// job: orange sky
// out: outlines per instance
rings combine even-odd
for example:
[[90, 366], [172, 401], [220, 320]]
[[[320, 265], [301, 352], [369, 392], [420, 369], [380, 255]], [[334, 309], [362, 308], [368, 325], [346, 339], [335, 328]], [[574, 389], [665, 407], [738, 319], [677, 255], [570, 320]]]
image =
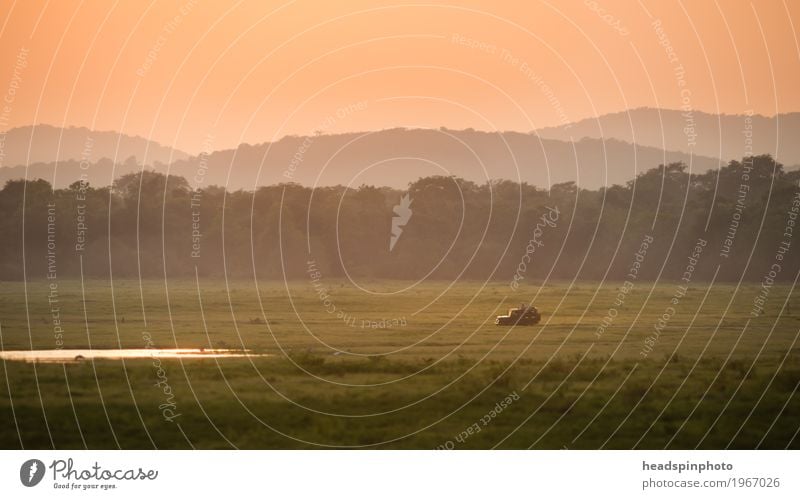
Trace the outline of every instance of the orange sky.
[[653, 106], [680, 108], [683, 104], [709, 112], [740, 113], [750, 109], [765, 115], [800, 110], [800, 54], [792, 23], [800, 30], [800, 6], [779, 0], [691, 2], [592, 0], [502, 2], [498, 1], [259, 1], [227, 2], [202, 0], [136, 1], [2, 0], [0, 90], [7, 99], [0, 118], [0, 129], [35, 123], [84, 126], [139, 135], [191, 152], [198, 152], [205, 140], [215, 150], [245, 142], [260, 142], [292, 134], [378, 129], [397, 126], [529, 130], [634, 107]]

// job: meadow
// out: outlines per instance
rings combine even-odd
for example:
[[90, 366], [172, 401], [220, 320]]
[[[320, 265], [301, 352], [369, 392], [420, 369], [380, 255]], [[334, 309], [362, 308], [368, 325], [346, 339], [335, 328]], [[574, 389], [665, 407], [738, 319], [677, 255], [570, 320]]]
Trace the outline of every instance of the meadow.
[[[505, 448], [799, 448], [800, 302], [789, 286], [773, 285], [759, 315], [751, 314], [760, 285], [693, 283], [680, 294], [677, 282], [639, 282], [622, 296], [619, 283], [569, 283], [525, 284], [513, 292], [507, 283], [374, 281], [349, 282], [202, 280], [80, 280], [5, 282], [0, 285], [0, 347], [4, 350], [94, 348], [246, 348], [255, 356], [237, 359], [80, 361], [61, 365], [0, 361], [0, 448]], [[544, 316], [539, 326], [496, 327], [493, 317], [522, 302], [533, 302]]]

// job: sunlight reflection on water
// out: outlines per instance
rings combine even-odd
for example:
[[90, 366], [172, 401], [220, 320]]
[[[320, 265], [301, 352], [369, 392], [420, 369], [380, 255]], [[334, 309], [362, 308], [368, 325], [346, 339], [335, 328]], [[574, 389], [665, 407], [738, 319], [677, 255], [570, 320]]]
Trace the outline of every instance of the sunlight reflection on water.
[[86, 360], [107, 359], [145, 359], [149, 358], [170, 359], [230, 358], [235, 358], [259, 356], [264, 356], [264, 354], [254, 354], [247, 350], [215, 349], [55, 349], [53, 350], [30, 350], [0, 351], [0, 359], [11, 361], [20, 361], [40, 363], [72, 363]]

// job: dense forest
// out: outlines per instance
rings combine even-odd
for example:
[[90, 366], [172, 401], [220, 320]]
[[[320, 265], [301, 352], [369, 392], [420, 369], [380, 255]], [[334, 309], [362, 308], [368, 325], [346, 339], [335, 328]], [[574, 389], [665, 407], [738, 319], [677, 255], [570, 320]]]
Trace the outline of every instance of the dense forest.
[[46, 180], [10, 180], [0, 192], [0, 280], [57, 279], [84, 277], [140, 277], [249, 276], [261, 279], [309, 279], [311, 274], [323, 278], [488, 279], [531, 284], [548, 279], [625, 280], [637, 259], [638, 279], [681, 280], [699, 239], [707, 242], [693, 269], [693, 280], [760, 281], [772, 271], [774, 280], [794, 281], [800, 260], [792, 236], [800, 206], [800, 171], [788, 172], [768, 155], [732, 161], [721, 169], [697, 174], [681, 163], [662, 165], [641, 174], [626, 184], [585, 191], [572, 182], [554, 185], [550, 190], [503, 180], [480, 184], [453, 177], [427, 177], [412, 183], [406, 191], [376, 186], [311, 188], [291, 183], [231, 192], [215, 185], [193, 190], [185, 179], [145, 170], [118, 178], [111, 187], [96, 188], [83, 181], [55, 191]]

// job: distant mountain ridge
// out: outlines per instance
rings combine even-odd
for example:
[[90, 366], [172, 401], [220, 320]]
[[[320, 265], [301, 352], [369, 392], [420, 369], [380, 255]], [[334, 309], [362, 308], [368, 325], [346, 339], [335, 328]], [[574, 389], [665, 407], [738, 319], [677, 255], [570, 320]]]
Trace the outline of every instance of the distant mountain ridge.
[[[251, 189], [256, 186], [293, 182], [311, 186], [350, 185], [356, 187], [363, 184], [404, 188], [419, 178], [434, 175], [453, 175], [480, 183], [498, 179], [519, 180], [542, 187], [573, 181], [586, 188], [625, 183], [637, 174], [666, 162], [691, 161], [688, 154], [635, 145], [616, 140], [583, 139], [575, 142], [539, 138], [535, 135], [515, 132], [485, 132], [470, 130], [391, 129], [375, 132], [297, 137], [286, 137], [276, 142], [253, 145], [244, 144], [233, 150], [216, 151], [207, 156], [194, 157], [174, 162], [170, 167], [170, 173], [186, 177], [193, 186], [215, 184], [234, 189]], [[717, 158], [694, 156], [693, 171], [703, 171], [720, 167]], [[235, 172], [228, 183], [228, 170]]]
[[[636, 145], [616, 140], [581, 139], [575, 142], [539, 138], [534, 134], [503, 132], [492, 133], [470, 130], [391, 129], [377, 132], [285, 137], [278, 141], [254, 145], [244, 144], [235, 149], [216, 151], [206, 155], [194, 156], [147, 168], [186, 178], [193, 187], [220, 185], [232, 190], [251, 189], [265, 185], [293, 182], [308, 186], [350, 185], [356, 187], [362, 184], [403, 188], [419, 178], [435, 175], [455, 175], [478, 183], [502, 179], [517, 180], [542, 187], [572, 181], [585, 188], [596, 188], [604, 185], [623, 184], [642, 172], [664, 163], [682, 161], [690, 164], [689, 154]], [[33, 164], [28, 167], [0, 168], [0, 184], [12, 178], [44, 178], [58, 188], [67, 186], [81, 176], [80, 160]], [[119, 176], [139, 170], [141, 166], [131, 161], [115, 164], [108, 160], [102, 160], [85, 170], [92, 185], [107, 185]], [[693, 172], [702, 172], [720, 167], [717, 158], [694, 156], [691, 160]]]
[[95, 162], [105, 158], [122, 162], [131, 157], [136, 157], [140, 164], [152, 165], [158, 162], [164, 163], [189, 157], [185, 152], [165, 146], [151, 140], [110, 131], [96, 131], [83, 127], [71, 127], [63, 128], [45, 124], [12, 128], [7, 131], [0, 152], [0, 167], [12, 167], [71, 160]]
[[550, 127], [536, 130], [542, 138], [562, 140], [589, 138], [615, 139], [668, 150], [720, 158], [726, 161], [743, 157], [749, 149], [745, 139], [748, 128], [754, 154], [768, 153], [787, 166], [800, 165], [800, 143], [797, 139], [800, 133], [800, 113], [796, 112], [779, 114], [769, 117], [757, 114], [718, 115], [695, 110], [688, 113], [678, 110], [650, 108], [638, 108], [627, 111], [607, 114], [578, 121], [567, 127]]
[[[272, 143], [248, 144], [195, 156], [140, 138], [109, 132], [91, 132], [85, 128], [62, 129], [45, 125], [37, 126], [32, 148], [30, 165], [10, 167], [14, 158], [20, 159], [19, 143], [24, 143], [26, 155], [32, 126], [9, 130], [0, 182], [15, 178], [43, 178], [62, 188], [87, 173], [92, 185], [107, 185], [121, 175], [139, 170], [146, 153], [145, 167], [187, 178], [192, 186], [220, 185], [236, 190], [293, 181], [308, 186], [353, 185], [367, 184], [403, 188], [419, 178], [434, 175], [453, 175], [480, 183], [501, 179], [518, 180], [543, 187], [572, 180], [582, 187], [594, 189], [604, 185], [623, 184], [640, 173], [664, 163], [684, 161], [694, 173], [715, 169], [750, 152], [755, 155], [769, 153], [789, 168], [800, 164], [800, 141], [795, 140], [800, 123], [800, 112], [773, 116], [715, 115], [693, 110], [689, 116], [677, 110], [640, 108], [578, 121], [570, 126], [545, 128], [529, 133], [439, 129], [390, 129], [372, 132], [285, 137]], [[79, 167], [91, 135], [91, 167], [83, 170]], [[695, 145], [685, 129], [690, 119]], [[55, 163], [58, 138], [62, 134], [62, 143]], [[105, 158], [114, 157], [119, 139], [120, 145], [115, 162]], [[749, 126], [749, 150], [744, 139]]]

